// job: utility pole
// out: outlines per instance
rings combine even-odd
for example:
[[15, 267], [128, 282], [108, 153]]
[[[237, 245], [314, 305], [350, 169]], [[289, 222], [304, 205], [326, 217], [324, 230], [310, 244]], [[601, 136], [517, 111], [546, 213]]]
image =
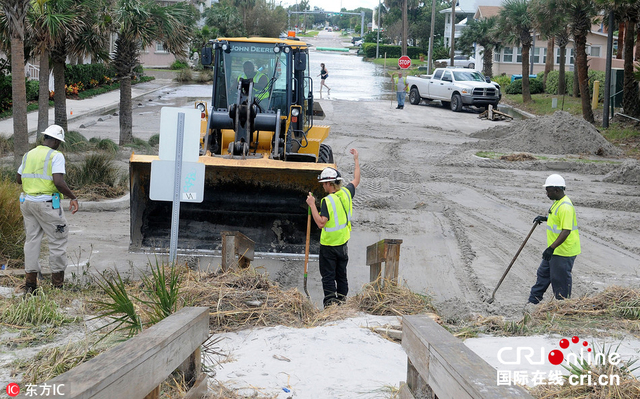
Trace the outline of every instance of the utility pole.
[[428, 59], [427, 74], [431, 74], [431, 70], [433, 53], [433, 42], [434, 34], [435, 16], [436, 4], [436, 0], [432, 0], [432, 12], [431, 17], [430, 36], [429, 40]]
[[407, 55], [407, 48], [408, 26], [407, 4], [408, 0], [403, 0], [403, 28], [402, 49], [402, 55]]
[[607, 41], [607, 51], [605, 71], [605, 79], [603, 113], [603, 128], [609, 128], [609, 110], [611, 98], [611, 76], [612, 72], [611, 67], [612, 61], [613, 39], [613, 29], [615, 21], [614, 13], [612, 10], [609, 14], [608, 32]]
[[379, 58], [379, 48], [380, 30], [380, 21], [381, 15], [380, 17], [381, 11], [381, 0], [379, 0], [377, 24], [377, 33], [376, 52], [376, 59]]
[[451, 20], [451, 26], [450, 49], [450, 66], [454, 66], [455, 65], [454, 61], [455, 43], [455, 24], [456, 26], [455, 20], [457, 0], [451, 0], [452, 5]]

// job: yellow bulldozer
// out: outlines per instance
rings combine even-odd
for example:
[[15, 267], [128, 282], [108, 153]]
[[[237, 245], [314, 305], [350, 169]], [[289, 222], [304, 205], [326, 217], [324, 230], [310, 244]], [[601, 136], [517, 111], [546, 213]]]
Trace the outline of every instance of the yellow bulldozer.
[[[202, 49], [201, 62], [213, 69], [213, 88], [206, 128], [202, 130], [199, 162], [205, 164], [204, 199], [202, 203], [181, 203], [178, 248], [184, 250], [217, 250], [221, 248], [221, 231], [239, 231], [254, 241], [258, 252], [304, 253], [306, 238], [307, 215], [306, 196], [310, 191], [318, 198], [324, 195], [316, 178], [326, 166], [335, 167], [331, 148], [323, 142], [329, 134], [329, 126], [314, 125], [313, 83], [309, 70], [309, 50], [306, 43], [294, 39], [246, 38], [221, 38], [210, 42]], [[168, 248], [170, 240], [172, 203], [167, 201], [154, 201], [149, 198], [151, 162], [159, 157], [133, 154], [130, 160], [130, 207], [131, 251]], [[318, 252], [319, 231], [315, 230], [311, 239], [311, 253]]]

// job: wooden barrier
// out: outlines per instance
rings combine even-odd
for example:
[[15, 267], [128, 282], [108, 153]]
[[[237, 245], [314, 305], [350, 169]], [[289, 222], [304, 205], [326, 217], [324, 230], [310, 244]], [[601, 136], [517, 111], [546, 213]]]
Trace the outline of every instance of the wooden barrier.
[[415, 399], [419, 398], [440, 399], [534, 399], [524, 388], [516, 386], [497, 385], [497, 371], [450, 333], [427, 316], [403, 316], [403, 324], [402, 345], [408, 357], [407, 382], [401, 386], [399, 399]]
[[116, 398], [139, 399], [153, 399], [159, 397], [159, 385], [176, 369], [186, 372], [185, 379], [195, 377], [196, 383], [187, 396], [193, 398], [200, 397], [193, 392], [206, 393], [207, 382], [200, 370], [200, 347], [209, 336], [209, 307], [191, 307], [182, 309], [132, 338], [114, 347], [94, 358], [50, 380], [45, 384], [56, 387], [52, 397], [63, 397], [67, 399], [111, 399]]
[[370, 281], [372, 282], [376, 280], [381, 276], [382, 270], [382, 264], [384, 261], [384, 272], [382, 275], [385, 280], [390, 280], [397, 283], [399, 266], [400, 246], [402, 244], [402, 240], [398, 239], [385, 239], [367, 247], [366, 263], [370, 268]]
[[221, 233], [222, 237], [222, 267], [223, 271], [233, 270], [236, 269], [236, 265], [241, 268], [245, 268], [249, 266], [250, 262], [254, 260], [254, 252], [255, 242], [243, 234], [237, 231], [225, 231]]

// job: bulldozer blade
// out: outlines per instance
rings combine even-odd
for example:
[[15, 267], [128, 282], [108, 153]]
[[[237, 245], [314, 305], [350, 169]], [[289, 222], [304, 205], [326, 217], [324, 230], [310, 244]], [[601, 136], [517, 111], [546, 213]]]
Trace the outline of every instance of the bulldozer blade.
[[[198, 161], [205, 164], [204, 199], [202, 203], [181, 203], [178, 242], [178, 249], [201, 250], [221, 250], [221, 232], [226, 231], [239, 231], [255, 242], [255, 252], [265, 252], [303, 254], [305, 250], [307, 215], [305, 200], [310, 191], [319, 199], [324, 195], [321, 185], [317, 183], [317, 177], [324, 168], [333, 164], [276, 161], [266, 158], [240, 159], [204, 156]], [[159, 158], [155, 156], [132, 155], [130, 162], [130, 216], [131, 250], [168, 248], [170, 240], [172, 201], [154, 201], [149, 199], [151, 161]], [[319, 253], [319, 233], [317, 229], [312, 234], [310, 249], [311, 253]]]

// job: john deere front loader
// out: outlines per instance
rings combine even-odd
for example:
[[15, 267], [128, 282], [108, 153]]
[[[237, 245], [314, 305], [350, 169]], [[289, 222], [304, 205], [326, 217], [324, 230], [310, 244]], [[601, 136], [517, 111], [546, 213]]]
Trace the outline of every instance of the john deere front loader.
[[[202, 63], [213, 68], [213, 89], [208, 122], [201, 134], [200, 162], [206, 164], [204, 199], [203, 203], [181, 203], [178, 248], [211, 250], [220, 249], [221, 231], [239, 231], [256, 242], [256, 251], [294, 253], [304, 253], [307, 218], [306, 195], [311, 191], [318, 198], [324, 195], [316, 178], [327, 165], [335, 167], [331, 148], [324, 143], [330, 127], [313, 125], [313, 87], [309, 72], [308, 46], [299, 40], [256, 38], [228, 38], [212, 41], [202, 50]], [[149, 200], [151, 161], [159, 157], [133, 154], [130, 161], [131, 207], [131, 250], [169, 248], [172, 202]], [[318, 236], [316, 229], [311, 241], [311, 252], [318, 252]]]

